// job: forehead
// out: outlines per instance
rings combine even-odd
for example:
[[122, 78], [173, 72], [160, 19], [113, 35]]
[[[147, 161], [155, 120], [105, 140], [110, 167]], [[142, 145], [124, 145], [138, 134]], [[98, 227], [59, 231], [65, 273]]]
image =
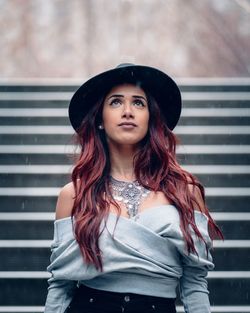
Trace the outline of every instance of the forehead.
[[146, 97], [146, 95], [143, 89], [136, 85], [132, 84], [124, 83], [125, 84], [120, 84], [113, 87], [112, 88], [107, 94], [106, 97], [107, 97], [113, 94], [128, 95], [137, 95]]

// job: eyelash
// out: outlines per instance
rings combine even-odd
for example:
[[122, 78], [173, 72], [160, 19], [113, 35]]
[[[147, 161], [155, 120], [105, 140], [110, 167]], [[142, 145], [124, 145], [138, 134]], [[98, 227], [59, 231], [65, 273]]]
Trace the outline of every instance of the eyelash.
[[133, 102], [135, 103], [139, 103], [142, 107], [146, 107], [145, 106], [144, 102], [138, 99]]
[[110, 104], [111, 105], [115, 104], [119, 102], [119, 103], [122, 102], [118, 99], [113, 99]]
[[[134, 104], [138, 104], [139, 102], [140, 106], [145, 107], [145, 106], [144, 102], [138, 99], [137, 98], [134, 102]], [[121, 103], [121, 100], [119, 99], [113, 99], [110, 104], [111, 105], [119, 103], [117, 102]]]

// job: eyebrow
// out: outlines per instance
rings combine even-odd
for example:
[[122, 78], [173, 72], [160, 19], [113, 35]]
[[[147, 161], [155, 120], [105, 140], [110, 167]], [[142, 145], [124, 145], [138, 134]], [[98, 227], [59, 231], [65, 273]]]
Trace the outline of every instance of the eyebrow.
[[[115, 94], [111, 95], [108, 99], [112, 98], [113, 97], [124, 97], [124, 95], [118, 94]], [[145, 97], [137, 95], [132, 95], [133, 98], [137, 98], [144, 99], [146, 101], [147, 101]]]

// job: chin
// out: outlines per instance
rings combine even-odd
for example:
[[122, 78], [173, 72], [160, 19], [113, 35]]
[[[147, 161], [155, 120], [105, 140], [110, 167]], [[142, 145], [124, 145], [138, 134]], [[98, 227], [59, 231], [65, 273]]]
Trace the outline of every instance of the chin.
[[[118, 134], [112, 133], [113, 136], [108, 136], [106, 135], [107, 142], [112, 143], [116, 145], [135, 145], [139, 145], [142, 140], [146, 137], [146, 134], [134, 135], [136, 134]], [[113, 134], [114, 134], [116, 135], [114, 136]]]
[[120, 139], [116, 138], [107, 138], [107, 141], [110, 143], [112, 143], [116, 145], [127, 146], [129, 145], [134, 146], [139, 145], [139, 144], [143, 138], [118, 138]]
[[133, 145], [138, 145], [140, 141], [134, 140], [124, 140], [120, 141], [116, 141], [116, 144], [123, 145], [130, 145], [135, 146]]

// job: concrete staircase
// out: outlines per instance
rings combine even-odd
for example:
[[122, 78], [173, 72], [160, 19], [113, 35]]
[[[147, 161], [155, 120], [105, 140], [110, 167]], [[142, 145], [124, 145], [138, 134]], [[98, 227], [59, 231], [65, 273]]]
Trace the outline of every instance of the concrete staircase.
[[[49, 263], [55, 205], [59, 188], [70, 180], [71, 161], [70, 156], [72, 149], [71, 142], [72, 130], [67, 119], [67, 108], [69, 100], [79, 84], [66, 82], [38, 83], [19, 82], [17, 83], [0, 83], [0, 266], [0, 312], [42, 312], [46, 297], [48, 275], [45, 269]], [[224, 232], [225, 242], [215, 241], [213, 254], [216, 267], [215, 271], [208, 275], [212, 312], [241, 313], [250, 312], [250, 146], [250, 79], [190, 79], [180, 81], [184, 104], [183, 114], [180, 123], [175, 132], [180, 136], [182, 145], [178, 148], [178, 156], [184, 167], [199, 177], [206, 187], [207, 202], [214, 217]], [[183, 312], [182, 306], [178, 300], [178, 312]]]

